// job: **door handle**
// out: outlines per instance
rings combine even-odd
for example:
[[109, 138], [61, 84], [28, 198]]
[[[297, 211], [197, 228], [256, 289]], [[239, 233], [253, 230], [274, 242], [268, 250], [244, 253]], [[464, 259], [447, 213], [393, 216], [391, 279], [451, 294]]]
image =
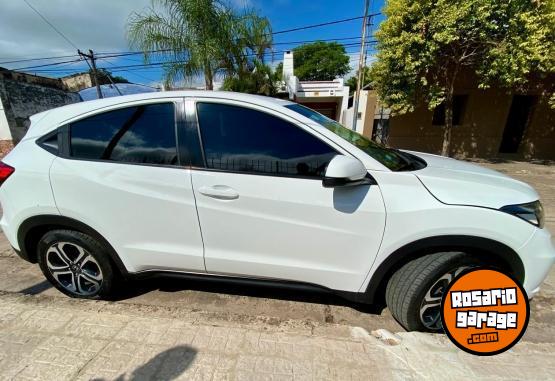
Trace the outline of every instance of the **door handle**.
[[233, 200], [239, 198], [239, 194], [232, 188], [228, 186], [222, 185], [215, 185], [213, 186], [203, 186], [199, 188], [199, 192], [204, 195], [213, 198], [223, 200]]

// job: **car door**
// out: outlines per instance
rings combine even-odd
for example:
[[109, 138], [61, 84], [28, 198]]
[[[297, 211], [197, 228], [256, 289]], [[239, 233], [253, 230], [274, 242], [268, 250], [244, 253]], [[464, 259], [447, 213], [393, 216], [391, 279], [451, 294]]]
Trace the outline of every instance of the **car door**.
[[112, 245], [129, 271], [134, 272], [149, 270], [182, 270], [196, 272], [204, 272], [203, 248], [191, 183], [191, 173], [177, 147], [176, 130], [183, 105], [182, 99], [159, 99], [140, 103], [120, 105], [107, 110], [73, 120], [62, 128], [66, 147], [62, 156], [55, 160], [50, 171], [52, 187], [57, 206], [61, 214], [75, 219], [87, 224], [104, 236]]
[[290, 280], [315, 284], [339, 290], [358, 291], [377, 253], [384, 230], [385, 220], [384, 204], [377, 185], [329, 189], [322, 186], [322, 179], [326, 166], [334, 156], [343, 152], [331, 142], [316, 135], [313, 130], [273, 110], [244, 103], [206, 98], [190, 103], [189, 115], [196, 113], [204, 155], [204, 166], [193, 168], [192, 180], [205, 249], [205, 264], [209, 273]]

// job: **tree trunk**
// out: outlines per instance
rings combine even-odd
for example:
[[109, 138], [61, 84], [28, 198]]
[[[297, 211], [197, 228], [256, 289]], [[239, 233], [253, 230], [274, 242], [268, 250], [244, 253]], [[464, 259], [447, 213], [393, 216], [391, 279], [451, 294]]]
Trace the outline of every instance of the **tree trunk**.
[[[444, 101], [445, 106], [444, 125], [444, 129], [442, 149], [441, 155], [445, 156], [451, 156], [451, 135], [453, 124], [453, 106], [455, 81], [459, 70], [459, 65], [457, 61], [452, 68], [449, 64], [445, 66], [445, 77], [447, 86], [447, 90], [446, 97]], [[448, 71], [451, 67], [452, 72]]]
[[211, 69], [207, 68], [206, 68], [204, 73], [205, 83], [206, 90], [213, 90], [213, 77]]
[[451, 150], [451, 133], [453, 125], [453, 95], [452, 90], [448, 93], [444, 102], [445, 106], [445, 112], [444, 129], [442, 149], [441, 154], [444, 156], [450, 156]]

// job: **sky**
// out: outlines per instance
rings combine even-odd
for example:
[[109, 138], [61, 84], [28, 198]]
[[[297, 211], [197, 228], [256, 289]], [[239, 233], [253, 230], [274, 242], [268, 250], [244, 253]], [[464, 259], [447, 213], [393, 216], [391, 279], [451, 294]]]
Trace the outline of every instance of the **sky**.
[[[57, 59], [9, 63], [9, 61], [43, 57], [56, 57], [76, 54], [76, 47], [85, 51], [91, 49], [100, 53], [130, 51], [125, 34], [125, 28], [128, 17], [133, 12], [143, 12], [150, 6], [151, 0], [0, 0], [0, 66], [12, 69], [17, 69], [57, 62], [74, 60], [78, 57], [55, 58]], [[247, 7], [256, 9], [260, 15], [269, 17], [274, 32], [303, 26], [359, 16], [364, 14], [364, 0], [227, 0], [237, 8]], [[342, 39], [360, 36], [362, 24], [361, 19], [353, 21], [295, 32], [274, 35], [274, 43], [290, 43], [276, 45], [274, 58], [267, 62], [274, 66], [282, 60], [284, 50], [292, 48], [300, 41], [322, 39]], [[142, 56], [127, 56], [97, 60], [98, 67], [107, 69], [135, 83], [151, 85], [159, 85], [163, 73], [160, 68], [148, 68], [120, 70], [110, 68], [116, 66], [142, 64]], [[41, 75], [57, 77], [89, 69], [84, 62], [68, 62], [54, 67], [42, 67], [23, 70]], [[359, 46], [346, 47], [351, 58], [352, 74], [358, 64]], [[380, 12], [384, 0], [372, 0], [370, 13]], [[36, 13], [27, 3], [33, 7], [68, 39], [63, 38]], [[374, 31], [384, 16], [380, 15], [374, 18]], [[341, 41], [345, 43], [358, 42], [354, 39]], [[192, 85], [200, 84], [201, 80], [197, 80]], [[65, 71], [47, 71], [52, 69]]]

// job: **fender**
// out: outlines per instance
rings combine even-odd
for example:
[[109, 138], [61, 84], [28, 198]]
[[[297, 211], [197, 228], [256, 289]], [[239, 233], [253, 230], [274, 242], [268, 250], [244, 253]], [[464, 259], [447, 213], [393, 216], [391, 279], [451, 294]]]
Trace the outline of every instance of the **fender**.
[[129, 274], [114, 248], [100, 233], [86, 224], [72, 218], [58, 215], [39, 215], [28, 218], [20, 224], [17, 234], [17, 238], [20, 249], [19, 255], [24, 259], [33, 263], [37, 263], [37, 255], [36, 251], [37, 243], [41, 236], [49, 230], [58, 229], [68, 229], [75, 230], [88, 235], [96, 239], [100, 242], [107, 248], [111, 259], [123, 276], [127, 278]]
[[421, 256], [442, 251], [459, 251], [484, 256], [504, 265], [503, 267], [510, 271], [520, 282], [524, 283], [525, 272], [523, 263], [518, 254], [508, 246], [497, 241], [481, 237], [461, 235], [445, 235], [426, 238], [412, 242], [396, 250], [384, 260], [374, 272], [365, 292], [359, 294], [357, 299], [361, 302], [366, 303], [376, 303], [380, 304], [384, 303], [385, 288], [389, 279], [394, 272], [408, 262]]

